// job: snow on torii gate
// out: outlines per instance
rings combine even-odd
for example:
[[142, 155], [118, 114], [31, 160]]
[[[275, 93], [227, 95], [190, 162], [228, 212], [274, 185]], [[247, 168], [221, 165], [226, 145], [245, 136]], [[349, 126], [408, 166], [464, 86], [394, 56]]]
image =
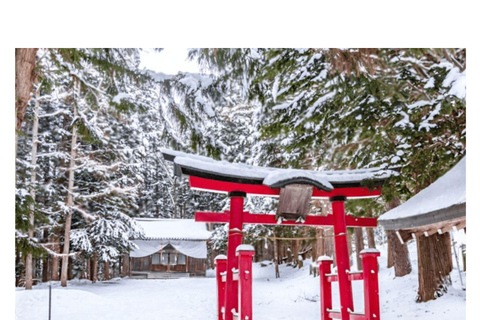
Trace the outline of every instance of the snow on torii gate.
[[[165, 160], [174, 162], [174, 171], [177, 176], [188, 175], [191, 189], [229, 194], [230, 200], [230, 210], [223, 213], [207, 212], [195, 212], [195, 220], [200, 222], [229, 223], [225, 284], [219, 285], [219, 320], [230, 320], [240, 317], [241, 320], [252, 319], [251, 310], [251, 290], [247, 300], [247, 310], [241, 310], [244, 305], [243, 301], [239, 304], [239, 284], [233, 272], [239, 270], [238, 252], [242, 258], [242, 232], [244, 223], [258, 224], [308, 226], [333, 226], [334, 232], [335, 253], [337, 261], [338, 274], [330, 274], [331, 259], [319, 259], [321, 288], [321, 308], [322, 320], [331, 319], [376, 319], [380, 319], [379, 308], [377, 264], [378, 251], [366, 250], [362, 255], [369, 269], [364, 265], [363, 273], [351, 273], [348, 254], [347, 227], [377, 227], [376, 218], [356, 218], [345, 214], [344, 203], [347, 199], [377, 197], [381, 194], [381, 183], [393, 173], [389, 170], [383, 170], [378, 168], [358, 170], [324, 171], [266, 168], [214, 160], [210, 158], [166, 149], [161, 149]], [[244, 197], [248, 195], [281, 197], [276, 215], [262, 214], [253, 214], [243, 211]], [[354, 313], [354, 309], [351, 280], [364, 280], [365, 298], [365, 314]], [[307, 216], [310, 199], [327, 199], [331, 201], [333, 214], [325, 216]], [[340, 301], [341, 311], [331, 311], [331, 284], [334, 280], [339, 282]], [[377, 188], [372, 190], [363, 186], [367, 180], [373, 183]], [[222, 304], [222, 295], [225, 300]]]

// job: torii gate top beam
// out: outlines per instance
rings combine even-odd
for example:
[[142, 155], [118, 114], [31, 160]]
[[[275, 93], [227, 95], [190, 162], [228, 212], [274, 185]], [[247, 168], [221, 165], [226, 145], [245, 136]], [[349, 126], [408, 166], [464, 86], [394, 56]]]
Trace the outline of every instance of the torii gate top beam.
[[[322, 199], [338, 196], [343, 196], [349, 198], [359, 198], [376, 197], [380, 195], [382, 183], [394, 173], [390, 170], [377, 168], [354, 170], [320, 171], [311, 170], [283, 169], [253, 166], [214, 160], [210, 158], [166, 149], [161, 150], [165, 159], [174, 163], [174, 171], [177, 176], [190, 175], [190, 188], [213, 192], [228, 193], [234, 191], [241, 191], [251, 195], [277, 197], [280, 193], [280, 189], [291, 184], [305, 184], [314, 186], [312, 199]], [[377, 188], [372, 190], [364, 186], [368, 184]]]

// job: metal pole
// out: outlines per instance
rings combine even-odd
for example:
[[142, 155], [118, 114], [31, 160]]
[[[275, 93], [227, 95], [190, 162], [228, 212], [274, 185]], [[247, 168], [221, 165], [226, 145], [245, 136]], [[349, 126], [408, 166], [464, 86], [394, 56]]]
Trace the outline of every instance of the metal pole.
[[52, 289], [51, 282], [49, 282], [49, 310], [48, 319], [51, 320], [51, 295]]
[[452, 248], [454, 252], [455, 256], [455, 257], [457, 268], [459, 275], [460, 281], [463, 289], [465, 290], [465, 289], [462, 278], [461, 274], [461, 270], [460, 270], [458, 258], [457, 253], [455, 247], [455, 243], [453, 235], [453, 233], [450, 233], [451, 235]]

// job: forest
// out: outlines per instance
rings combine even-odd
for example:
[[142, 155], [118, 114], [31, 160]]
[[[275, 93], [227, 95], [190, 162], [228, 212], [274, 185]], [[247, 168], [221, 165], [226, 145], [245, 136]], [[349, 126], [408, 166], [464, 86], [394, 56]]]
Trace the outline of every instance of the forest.
[[[101, 264], [104, 275], [114, 266], [119, 270], [133, 247], [132, 238], [141, 236], [142, 231], [133, 219], [139, 217], [172, 218], [192, 218], [196, 210], [222, 211], [229, 206], [226, 196], [190, 191], [187, 180], [174, 177], [172, 165], [164, 160], [160, 150], [166, 148], [211, 157], [215, 159], [261, 166], [321, 170], [335, 169], [388, 168], [399, 173], [384, 184], [381, 198], [347, 202], [347, 213], [355, 216], [376, 217], [397, 206], [428, 186], [445, 173], [466, 154], [466, 49], [280, 49], [266, 48], [222, 49], [189, 49], [188, 58], [198, 64], [200, 73], [164, 74], [140, 67], [142, 49], [35, 48], [16, 49], [15, 216], [15, 285], [30, 289], [37, 281], [60, 280], [63, 287], [71, 277], [97, 280], [96, 270]], [[298, 254], [310, 251], [314, 258], [333, 251], [329, 228], [292, 228], [281, 226], [248, 226], [245, 241], [259, 248], [270, 245], [276, 250], [271, 258], [278, 264], [287, 250], [293, 250], [293, 264], [299, 264]], [[389, 262], [399, 277], [411, 271], [407, 246], [401, 244], [394, 235], [388, 234]], [[247, 197], [245, 209], [251, 212], [275, 213], [276, 200]], [[214, 228], [211, 252], [223, 252], [227, 234], [222, 224]], [[329, 211], [328, 202], [314, 201], [310, 214], [326, 215]], [[349, 231], [353, 242], [359, 245], [364, 236], [359, 229]], [[371, 229], [366, 232], [369, 244], [375, 242], [375, 232]]]

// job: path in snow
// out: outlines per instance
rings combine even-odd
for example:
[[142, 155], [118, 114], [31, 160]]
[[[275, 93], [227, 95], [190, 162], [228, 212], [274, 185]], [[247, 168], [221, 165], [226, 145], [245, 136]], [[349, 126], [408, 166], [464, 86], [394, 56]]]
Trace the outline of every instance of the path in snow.
[[[87, 319], [141, 319], [216, 320], [216, 294], [215, 278], [207, 278], [191, 278], [172, 280], [150, 280], [118, 279], [92, 284], [88, 281], [72, 281], [67, 288], [61, 288], [58, 283], [54, 283], [52, 302], [52, 319], [82, 320]], [[261, 320], [300, 319], [320, 319], [319, 302], [319, 279], [309, 275], [308, 264], [300, 271], [281, 265], [281, 279], [274, 279], [273, 265], [261, 268], [259, 264], [254, 264], [254, 318]], [[417, 290], [416, 261], [416, 247], [413, 241], [409, 246], [414, 271], [405, 277], [394, 279], [394, 270], [386, 268], [386, 248], [381, 246], [380, 271], [381, 319], [385, 320], [421, 318], [423, 320], [461, 319], [466, 318], [465, 301], [466, 292], [461, 289], [457, 269], [451, 273], [453, 284], [446, 295], [434, 301], [420, 304], [414, 302]], [[16, 289], [16, 319], [43, 320], [48, 317], [48, 286], [42, 283], [30, 291]], [[354, 281], [355, 311], [363, 311], [363, 290], [361, 281]], [[334, 286], [334, 308], [338, 310], [338, 288]]]

